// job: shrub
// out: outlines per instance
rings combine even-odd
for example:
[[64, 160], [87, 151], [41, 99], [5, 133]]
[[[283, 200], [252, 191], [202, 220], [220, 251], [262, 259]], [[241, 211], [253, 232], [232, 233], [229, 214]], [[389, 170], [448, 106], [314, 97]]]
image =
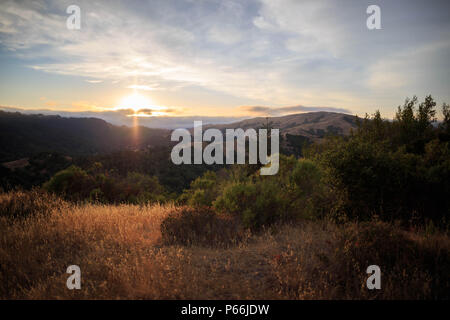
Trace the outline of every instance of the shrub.
[[310, 219], [324, 216], [329, 210], [333, 201], [331, 192], [323, 181], [323, 171], [313, 160], [297, 159], [293, 157], [280, 156], [280, 169], [279, 174], [272, 176], [262, 176], [255, 174], [242, 181], [232, 181], [226, 184], [221, 194], [214, 203], [214, 207], [223, 212], [228, 212], [240, 217], [246, 227], [256, 229], [280, 220], [284, 221], [295, 220], [299, 218], [306, 218]]
[[339, 190], [340, 200], [343, 204], [342, 211], [350, 217], [366, 220], [377, 214], [385, 220], [401, 219], [401, 215], [406, 216], [410, 213], [412, 208], [411, 195], [417, 188], [418, 178], [415, 174], [415, 168], [418, 160], [416, 155], [406, 153], [400, 150], [394, 153], [387, 150], [382, 143], [372, 143], [358, 138], [354, 138], [348, 141], [336, 141], [321, 154], [320, 159], [323, 166], [327, 168], [328, 182], [332, 189]]
[[161, 224], [162, 243], [171, 245], [175, 244], [184, 245], [217, 246], [228, 246], [236, 243], [242, 240], [244, 233], [237, 219], [228, 215], [220, 214], [216, 213], [213, 209], [206, 207], [193, 208], [187, 207], [180, 207], [168, 214]]
[[55, 174], [48, 182], [43, 185], [45, 189], [58, 195], [69, 201], [91, 201], [105, 203], [125, 203], [142, 204], [152, 202], [164, 202], [167, 195], [164, 188], [159, 182], [157, 177], [134, 172], [129, 172], [126, 177], [122, 178], [108, 174], [108, 172], [103, 173], [99, 172], [102, 166], [96, 165], [87, 172], [76, 166], [72, 166]]
[[323, 216], [328, 215], [332, 207], [336, 205], [336, 195], [325, 182], [326, 175], [322, 168], [317, 163], [312, 160], [306, 159], [299, 159], [292, 168], [292, 173], [288, 179], [289, 183], [289, 188], [286, 189], [289, 193], [291, 211], [298, 217], [311, 219], [325, 217]]
[[260, 228], [261, 226], [269, 224], [288, 216], [289, 213], [286, 198], [284, 198], [276, 181], [270, 180], [265, 181], [233, 183], [224, 188], [223, 194], [213, 203], [215, 208], [223, 212], [228, 212], [241, 218], [244, 226], [254, 229]]
[[58, 172], [46, 183], [44, 184], [44, 188], [48, 191], [60, 195], [68, 200], [73, 200], [77, 201], [87, 199], [90, 197], [91, 190], [95, 188], [95, 181], [93, 177], [89, 175], [85, 170], [73, 165], [68, 168]]
[[334, 138], [310, 149], [310, 155], [318, 159], [327, 172], [327, 182], [332, 190], [336, 190], [339, 197], [334, 211], [359, 220], [367, 220], [376, 215], [385, 221], [401, 220], [405, 222], [415, 219], [423, 222], [429, 218], [440, 225], [449, 211], [450, 203], [448, 199], [450, 170], [450, 147], [445, 133], [448, 128], [445, 124], [449, 117], [449, 106], [443, 105], [444, 122], [436, 128], [433, 124], [435, 120], [435, 101], [428, 95], [423, 102], [419, 104], [417, 98], [407, 99], [403, 106], [399, 108], [394, 121], [383, 120], [377, 111], [371, 119], [368, 115], [360, 124], [359, 128], [348, 137]]
[[218, 194], [218, 180], [215, 172], [211, 171], [206, 171], [203, 175], [192, 181], [189, 189], [185, 190], [179, 199], [181, 203], [187, 204], [191, 206], [199, 207], [206, 206], [211, 206], [213, 201], [215, 200]]
[[[139, 204], [149, 203], [156, 202], [165, 202], [165, 191], [163, 186], [161, 186], [157, 177], [134, 172], [130, 172], [127, 176], [123, 181], [116, 181], [116, 185], [118, 185], [120, 196], [119, 196], [121, 201], [130, 203]], [[111, 201], [117, 201], [117, 199], [111, 199]]]

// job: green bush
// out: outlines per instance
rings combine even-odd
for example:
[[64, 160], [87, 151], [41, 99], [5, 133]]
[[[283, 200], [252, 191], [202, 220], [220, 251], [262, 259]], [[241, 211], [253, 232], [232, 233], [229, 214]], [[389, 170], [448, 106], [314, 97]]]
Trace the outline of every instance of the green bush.
[[268, 225], [278, 221], [285, 221], [306, 218], [310, 219], [325, 216], [330, 206], [332, 193], [323, 182], [323, 171], [317, 164], [310, 160], [302, 159], [298, 160], [293, 157], [280, 156], [280, 169], [279, 174], [272, 176], [261, 176], [257, 173], [239, 181], [232, 180], [225, 184], [221, 194], [214, 202], [214, 206], [218, 211], [228, 212], [240, 217], [246, 227], [257, 229], [264, 225]]
[[336, 206], [330, 211], [355, 219], [366, 220], [378, 215], [384, 221], [398, 220], [423, 222], [429, 219], [441, 224], [450, 211], [450, 201], [448, 195], [450, 191], [450, 148], [446, 133], [448, 129], [449, 109], [447, 105], [443, 105], [444, 122], [438, 127], [432, 126], [435, 119], [435, 101], [428, 95], [423, 103], [418, 104], [417, 98], [407, 99], [404, 105], [399, 107], [394, 121], [383, 120], [377, 111], [372, 118], [367, 116], [360, 124], [357, 130], [348, 137], [333, 138], [310, 151], [310, 155], [327, 170], [327, 183], [337, 196]]
[[428, 142], [425, 146], [425, 153], [421, 155], [407, 152], [405, 147], [401, 147], [393, 151], [387, 142], [370, 142], [359, 136], [348, 139], [334, 140], [332, 145], [327, 146], [318, 158], [320, 163], [327, 169], [327, 183], [338, 197], [336, 203], [342, 206], [337, 210], [353, 219], [366, 220], [378, 215], [384, 221], [402, 220], [406, 222], [417, 218], [423, 221], [429, 219], [440, 221], [449, 212], [450, 202], [447, 195], [450, 190], [450, 162], [447, 158], [450, 154], [447, 143], [440, 143], [435, 140]]
[[91, 190], [95, 188], [95, 181], [93, 177], [89, 175], [85, 170], [73, 165], [68, 168], [58, 172], [46, 183], [44, 185], [44, 189], [52, 193], [60, 195], [69, 200], [73, 200], [78, 201], [86, 199], [90, 197]]
[[280, 192], [278, 185], [273, 181], [234, 183], [229, 185], [224, 189], [223, 193], [214, 203], [214, 207], [221, 211], [230, 213], [241, 218], [245, 226], [251, 228], [258, 228], [264, 225], [272, 223], [282, 218], [287, 216], [288, 213], [286, 200]]
[[211, 206], [213, 201], [215, 200], [218, 194], [218, 189], [219, 189], [217, 176], [215, 172], [207, 171], [203, 175], [192, 181], [189, 189], [184, 190], [183, 194], [179, 197], [179, 201], [184, 204], [187, 204], [196, 207], [207, 206]]
[[54, 193], [70, 201], [92, 201], [106, 203], [128, 203], [141, 204], [151, 202], [164, 202], [167, 198], [167, 193], [156, 177], [134, 172], [129, 172], [126, 177], [113, 176], [107, 172], [102, 173], [102, 167], [97, 164], [87, 172], [77, 166], [72, 166], [55, 174], [43, 187], [48, 191]]
[[134, 172], [130, 172], [125, 179], [116, 182], [119, 186], [119, 191], [121, 194], [122, 201], [125, 202], [140, 204], [151, 202], [165, 202], [165, 190], [160, 184], [157, 177]]
[[307, 159], [301, 159], [295, 162], [291, 175], [289, 178], [289, 183], [290, 187], [288, 189], [290, 200], [291, 211], [295, 213], [299, 217], [312, 219], [323, 217], [330, 213], [332, 206], [336, 204], [336, 196], [325, 182], [326, 174], [322, 168], [314, 161]]

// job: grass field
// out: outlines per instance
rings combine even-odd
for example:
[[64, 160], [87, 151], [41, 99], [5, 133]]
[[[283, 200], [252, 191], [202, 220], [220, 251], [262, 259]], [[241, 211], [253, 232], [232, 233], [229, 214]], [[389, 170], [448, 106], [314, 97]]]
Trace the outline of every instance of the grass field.
[[[450, 241], [447, 234], [420, 230], [401, 230], [397, 227], [380, 222], [335, 224], [329, 221], [300, 221], [295, 224], [278, 225], [257, 233], [241, 232], [232, 245], [206, 245], [202, 244], [178, 245], [167, 244], [161, 236], [160, 224], [175, 208], [171, 206], [98, 205], [94, 204], [72, 205], [59, 200], [25, 194], [0, 194], [2, 212], [0, 219], [0, 298], [5, 299], [437, 299], [449, 299]], [[366, 267], [371, 264], [379, 264], [382, 274], [381, 290], [367, 290], [366, 285]], [[67, 266], [76, 264], [81, 268], [81, 290], [70, 290], [66, 288]]]

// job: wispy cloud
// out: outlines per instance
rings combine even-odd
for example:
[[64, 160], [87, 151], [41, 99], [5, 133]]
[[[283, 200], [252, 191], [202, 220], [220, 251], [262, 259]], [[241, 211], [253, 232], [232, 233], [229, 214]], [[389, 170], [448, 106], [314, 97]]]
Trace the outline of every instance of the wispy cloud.
[[[433, 79], [436, 66], [447, 66], [450, 40], [450, 22], [445, 14], [450, 10], [449, 2], [434, 1], [432, 5], [419, 0], [378, 1], [382, 9], [383, 30], [369, 31], [365, 26], [366, 8], [370, 1], [353, 0], [344, 2], [328, 1], [217, 0], [209, 1], [115, 1], [95, 2], [84, 0], [77, 1], [82, 13], [81, 30], [67, 30], [65, 8], [74, 1], [49, 0], [40, 2], [3, 1], [0, 10], [0, 46], [15, 57], [26, 60], [34, 70], [56, 74], [86, 77], [88, 83], [120, 83], [127, 88], [146, 91], [157, 91], [168, 96], [187, 88], [200, 88], [206, 91], [229, 95], [245, 103], [258, 103], [270, 105], [294, 105], [300, 101], [308, 105], [326, 105], [338, 108], [343, 105], [354, 111], [362, 105], [372, 109], [375, 100], [385, 98], [384, 92], [389, 92], [389, 103], [397, 103], [407, 95], [428, 93], [432, 88], [444, 98], [449, 96], [448, 84], [450, 77], [441, 67], [439, 80]], [[415, 55], [419, 51], [433, 57], [433, 68], [429, 69], [430, 61]], [[420, 76], [408, 77], [407, 70], [420, 70]]]
[[127, 87], [127, 88], [132, 89], [148, 91], [156, 90], [158, 86], [155, 86], [151, 87], [153, 86], [143, 85], [130, 85], [128, 86]]
[[86, 82], [94, 84], [98, 83], [102, 83], [104, 81], [102, 80], [93, 80], [89, 79], [84, 81], [86, 81]]

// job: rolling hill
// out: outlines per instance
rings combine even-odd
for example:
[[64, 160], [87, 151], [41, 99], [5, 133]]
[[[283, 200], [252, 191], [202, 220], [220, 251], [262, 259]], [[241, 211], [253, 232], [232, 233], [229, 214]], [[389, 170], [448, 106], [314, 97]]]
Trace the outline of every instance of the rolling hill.
[[98, 118], [66, 118], [58, 116], [38, 115], [26, 115], [16, 112], [8, 112], [0, 111], [0, 161], [5, 162], [20, 159], [40, 152], [57, 152], [71, 156], [85, 155], [109, 152], [126, 149], [130, 150], [165, 144], [171, 131], [163, 129], [153, 129], [145, 127], [134, 128], [123, 126], [116, 126]]
[[223, 132], [227, 129], [241, 128], [245, 130], [249, 128], [260, 128], [268, 126], [280, 130], [281, 142], [280, 147], [282, 152], [298, 156], [302, 156], [302, 149], [307, 145], [313, 142], [318, 142], [328, 135], [348, 135], [351, 129], [356, 127], [356, 117], [351, 115], [331, 112], [311, 112], [309, 113], [295, 114], [277, 117], [259, 117], [245, 120], [229, 124], [221, 125], [216, 125], [206, 126], [205, 128], [213, 127], [219, 129]]
[[308, 113], [295, 114], [277, 117], [258, 117], [244, 120], [230, 124], [207, 126], [210, 127], [214, 127], [222, 130], [229, 128], [241, 128], [245, 130], [249, 128], [260, 128], [267, 125], [268, 121], [271, 128], [280, 129], [280, 134], [284, 136], [289, 135], [302, 136], [314, 141], [316, 141], [322, 138], [327, 134], [337, 134], [344, 135], [349, 134], [350, 130], [356, 127], [356, 120], [355, 116], [340, 113], [328, 112], [312, 112]]
[[[65, 155], [73, 156], [99, 154], [122, 150], [133, 150], [159, 146], [167, 146], [171, 144], [170, 137], [171, 129], [156, 129], [141, 126], [137, 127], [117, 126], [97, 118], [68, 118], [59, 116], [22, 114], [18, 112], [10, 112], [0, 111], [0, 162], [10, 162], [43, 152], [58, 152]], [[303, 144], [319, 140], [328, 134], [347, 135], [356, 125], [356, 117], [346, 114], [327, 112], [313, 112], [269, 118], [261, 117], [248, 119], [229, 124], [204, 125], [204, 129], [214, 127], [223, 130], [230, 128], [241, 128], [245, 130], [249, 128], [257, 129], [268, 125], [273, 128], [278, 128], [282, 137], [282, 146], [291, 153], [299, 155]]]

